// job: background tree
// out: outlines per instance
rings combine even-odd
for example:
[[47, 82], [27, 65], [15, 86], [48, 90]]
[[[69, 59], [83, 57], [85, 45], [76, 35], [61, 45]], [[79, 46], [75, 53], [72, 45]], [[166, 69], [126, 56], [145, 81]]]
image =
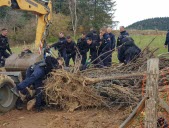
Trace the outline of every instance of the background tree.
[[165, 31], [169, 29], [169, 17], [160, 17], [158, 18], [152, 18], [136, 22], [137, 23], [133, 23], [133, 24], [128, 26], [127, 28], [130, 29], [146, 30], [157, 30], [155, 29], [159, 30], [163, 30]]

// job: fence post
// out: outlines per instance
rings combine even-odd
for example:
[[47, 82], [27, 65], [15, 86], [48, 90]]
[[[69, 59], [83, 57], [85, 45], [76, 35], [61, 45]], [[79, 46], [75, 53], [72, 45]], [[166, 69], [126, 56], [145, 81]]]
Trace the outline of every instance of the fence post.
[[159, 60], [158, 58], [154, 58], [147, 61], [147, 75], [146, 92], [146, 96], [147, 98], [145, 102], [145, 128], [157, 128], [157, 116], [158, 100], [158, 87], [159, 71]]

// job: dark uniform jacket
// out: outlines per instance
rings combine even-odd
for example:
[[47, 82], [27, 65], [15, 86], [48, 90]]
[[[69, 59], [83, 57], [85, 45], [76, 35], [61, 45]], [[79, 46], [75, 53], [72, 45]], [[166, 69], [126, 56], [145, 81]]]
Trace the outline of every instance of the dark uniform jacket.
[[94, 43], [96, 42], [99, 43], [100, 39], [100, 38], [96, 31], [94, 30], [90, 31], [86, 36], [86, 38], [91, 38]]
[[103, 36], [103, 39], [101, 41], [102, 43], [99, 49], [99, 54], [102, 54], [111, 50], [111, 40], [109, 34], [105, 33]]
[[119, 58], [120, 62], [128, 63], [130, 61], [137, 55], [141, 52], [141, 49], [135, 45], [134, 40], [132, 38], [128, 37], [127, 37], [123, 39], [122, 42], [123, 43], [120, 47]]
[[51, 47], [54, 47], [56, 51], [57, 48], [59, 52], [60, 51], [61, 51], [65, 49], [65, 46], [66, 38], [64, 37], [61, 38], [60, 37], [58, 42], [53, 44]]
[[45, 75], [47, 75], [50, 71], [51, 73], [52, 69], [58, 69], [59, 68], [59, 64], [56, 58], [49, 56], [48, 55], [45, 59], [45, 60], [40, 61], [31, 66], [31, 69], [34, 70], [35, 70], [35, 69], [37, 65], [43, 68], [40, 68], [45, 71]]
[[98, 52], [97, 54], [98, 50], [99, 49], [97, 49], [99, 44], [97, 43], [92, 42], [89, 46], [90, 52], [90, 56], [92, 61], [98, 57]]
[[11, 53], [12, 53], [9, 45], [8, 38], [6, 36], [0, 35], [0, 51], [4, 51], [7, 50]]
[[165, 45], [169, 45], [169, 29], [166, 35], [166, 38]]
[[74, 41], [71, 41], [69, 44], [66, 40], [65, 44], [66, 52], [67, 55], [72, 56], [76, 54], [76, 45]]
[[111, 41], [111, 49], [115, 49], [116, 42], [115, 35], [113, 33], [109, 33], [109, 34]]
[[84, 39], [80, 38], [79, 40], [78, 38], [77, 46], [81, 55], [87, 54], [88, 50], [89, 52], [89, 47], [85, 38]]
[[123, 38], [127, 37], [128, 35], [129, 37], [129, 33], [125, 31], [121, 32], [120, 31], [120, 35], [117, 40], [117, 47], [118, 47], [123, 44], [122, 43]]

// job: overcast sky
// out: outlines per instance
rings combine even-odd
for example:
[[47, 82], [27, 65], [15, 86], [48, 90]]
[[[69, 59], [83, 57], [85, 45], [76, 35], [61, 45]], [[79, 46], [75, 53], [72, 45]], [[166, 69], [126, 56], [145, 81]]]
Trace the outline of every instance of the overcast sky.
[[137, 21], [149, 18], [158, 17], [169, 17], [169, 0], [115, 0], [117, 5], [116, 8], [117, 10], [115, 14], [115, 21], [120, 21], [119, 25], [117, 26], [125, 25], [123, 26], [127, 26]]

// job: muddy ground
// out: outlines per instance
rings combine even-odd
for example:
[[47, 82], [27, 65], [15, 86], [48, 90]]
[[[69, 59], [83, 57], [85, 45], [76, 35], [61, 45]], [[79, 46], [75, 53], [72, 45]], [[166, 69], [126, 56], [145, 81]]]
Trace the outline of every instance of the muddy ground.
[[47, 109], [42, 112], [29, 111], [25, 110], [20, 111], [18, 110], [13, 110], [5, 114], [1, 115], [0, 116], [0, 128], [118, 128], [119, 124], [126, 118], [124, 113], [114, 110], [99, 109], [93, 108], [95, 109], [82, 110], [78, 110], [74, 112], [70, 112], [62, 111]]

